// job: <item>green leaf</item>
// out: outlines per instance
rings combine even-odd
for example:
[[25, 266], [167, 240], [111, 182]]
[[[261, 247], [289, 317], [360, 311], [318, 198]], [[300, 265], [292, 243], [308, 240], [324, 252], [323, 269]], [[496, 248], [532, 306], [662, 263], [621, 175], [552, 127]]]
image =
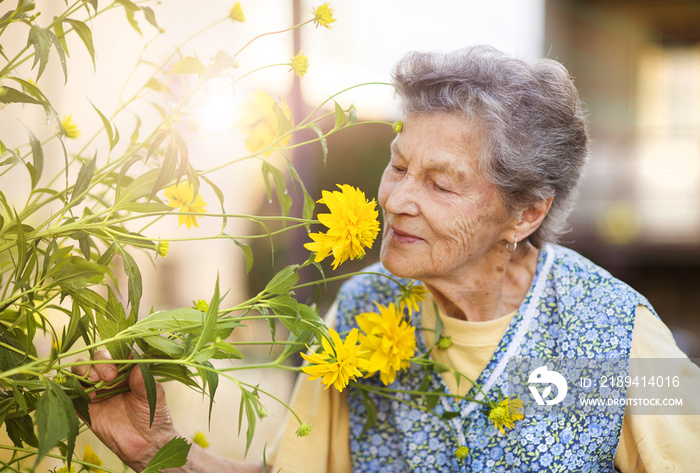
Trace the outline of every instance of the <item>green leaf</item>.
[[118, 247], [122, 255], [125, 272], [128, 278], [128, 299], [130, 306], [130, 315], [128, 325], [133, 325], [138, 318], [138, 313], [143, 290], [142, 278], [140, 270], [132, 256], [118, 243]]
[[155, 349], [161, 352], [174, 358], [179, 358], [185, 353], [182, 347], [172, 339], [160, 336], [148, 336], [141, 339]]
[[264, 292], [274, 295], [278, 295], [287, 294], [292, 289], [299, 279], [297, 272], [299, 265], [289, 265], [276, 274], [265, 287]]
[[17, 256], [16, 271], [16, 275], [19, 276], [24, 267], [26, 260], [27, 249], [26, 240], [24, 232], [24, 225], [20, 221], [18, 215], [15, 210], [15, 216], [16, 224], [15, 226], [17, 234], [16, 238]]
[[[60, 118], [48, 99], [35, 84], [23, 79], [15, 77], [7, 77], [21, 85], [24, 91], [36, 99], [44, 108], [47, 117], [51, 116], [58, 122], [60, 122]], [[2, 95], [0, 92], [0, 101], [2, 101]]]
[[37, 104], [41, 104], [41, 102], [33, 97], [30, 96], [11, 87], [5, 86], [0, 86], [0, 103], [20, 103]]
[[73, 206], [81, 201], [83, 197], [82, 194], [87, 191], [93, 178], [96, 165], [96, 156], [86, 164], [85, 163], [81, 166], [71, 197], [70, 202]]
[[28, 38], [27, 47], [32, 46], [34, 49], [34, 63], [33, 61], [32, 70], [39, 63], [39, 68], [37, 74], [37, 79], [40, 78], [45, 68], [48, 61], [50, 47], [51, 45], [51, 40], [47, 33], [47, 30], [32, 22]]
[[118, 194], [115, 200], [115, 210], [121, 210], [125, 204], [132, 202], [138, 199], [158, 191], [158, 189], [154, 189], [154, 185], [160, 173], [160, 169], [153, 169], [139, 176], [135, 179]]
[[145, 203], [137, 202], [133, 202], [119, 207], [124, 210], [139, 213], [169, 212], [175, 209], [161, 202], [151, 202]]
[[183, 438], [175, 437], [163, 446], [153, 457], [146, 466], [142, 473], [158, 473], [165, 469], [172, 468], [176, 468], [184, 465], [191, 446]]
[[96, 70], [95, 61], [95, 51], [93, 43], [92, 33], [89, 27], [83, 22], [78, 20], [68, 18], [63, 21], [69, 22], [73, 28], [85, 45], [91, 57], [93, 64], [93, 66]]
[[[0, 324], [0, 370], [5, 371], [15, 368], [29, 361], [27, 357], [21, 354], [25, 352], [25, 348], [21, 342], [10, 332], [5, 329], [4, 325]], [[17, 350], [10, 349], [9, 347], [16, 349]]]
[[[147, 333], [150, 331], [158, 331], [191, 333], [196, 335], [200, 333], [205, 322], [206, 315], [197, 309], [188, 307], [169, 310], [159, 311], [149, 315], [140, 320], [130, 328], [135, 333]], [[242, 325], [240, 321], [235, 318], [229, 317], [224, 317], [219, 319], [216, 325], [218, 330], [228, 330]]]
[[137, 12], [140, 8], [129, 0], [115, 0], [115, 3], [121, 4], [124, 8], [128, 21], [133, 28], [141, 35], [143, 35], [134, 17], [136, 10]]
[[111, 124], [104, 114], [90, 101], [91, 104], [100, 117], [107, 135], [110, 147], [110, 151], [113, 149], [117, 142], [114, 138], [114, 132]]
[[82, 290], [88, 285], [93, 284], [97, 284], [103, 281], [105, 273], [109, 270], [105, 266], [89, 261], [77, 256], [72, 256], [59, 260], [56, 264], [49, 272], [47, 276], [53, 278], [53, 282], [58, 285], [65, 291], [76, 292]]
[[377, 424], [377, 409], [376, 405], [370, 398], [366, 391], [362, 390], [359, 390], [362, 396], [362, 400], [365, 408], [366, 414], [366, 418], [361, 435], [362, 435], [369, 429], [373, 427]]
[[50, 380], [46, 380], [46, 389], [38, 401], [35, 416], [37, 428], [39, 445], [35, 467], [46, 454], [62, 440], [67, 438], [68, 451], [67, 456], [70, 462], [79, 428], [79, 422], [70, 398], [64, 393], [60, 385]]
[[61, 64], [64, 76], [64, 83], [67, 83], [67, 65], [66, 54], [62, 46], [60, 41], [54, 33], [47, 29], [45, 31], [56, 50]]
[[[302, 216], [305, 219], [313, 219], [313, 217], [315, 206], [315, 201], [307, 191], [303, 182], [303, 181], [290, 161], [285, 158], [290, 175], [294, 181], [298, 182], [302, 190], [304, 198], [304, 203], [303, 207]], [[307, 225], [307, 230], [309, 227]]]
[[220, 188], [217, 186], [210, 180], [206, 177], [202, 175], [203, 176], [198, 176], [202, 179], [207, 183], [214, 192], [218, 199], [220, 203], [221, 208], [221, 212], [224, 216], [222, 220], [222, 234], [227, 225], [227, 217], [225, 216], [226, 213], [224, 205], [224, 195]]
[[341, 106], [336, 102], [334, 100], [335, 106], [335, 119], [334, 130], [341, 128], [345, 123], [346, 122], [346, 118], [345, 113]]
[[69, 53], [66, 40], [65, 39], [65, 31], [62, 22], [58, 21], [60, 22], [55, 22], [54, 26], [54, 30], [57, 37], [62, 47], [67, 55], [69, 56]]
[[[155, 380], [147, 363], [138, 363], [142, 376], [143, 376], [147, 399], [149, 404], [149, 428], [151, 428], [153, 423], [155, 413], [157, 398], [157, 389]], [[139, 360], [141, 358], [137, 352], [132, 349], [132, 353], [135, 359]]]
[[272, 96], [274, 103], [273, 107], [276, 115], [278, 127], [276, 137], [277, 139], [281, 138], [290, 132], [293, 128], [293, 122], [289, 116], [287, 115], [277, 97]]
[[246, 434], [246, 448], [245, 453], [246, 455], [251, 444], [257, 419], [256, 416], [256, 405], [258, 404], [258, 400], [254, 394], [242, 388], [241, 391], [241, 400], [239, 408], [239, 423], [238, 432], [239, 436], [242, 425], [243, 413], [245, 411], [248, 426]]
[[113, 257], [116, 252], [116, 243], [112, 243], [103, 253], [97, 261], [97, 265], [98, 264], [105, 266], [109, 265]]
[[160, 29], [159, 25], [157, 23], [155, 15], [153, 11], [150, 7], [145, 6], [141, 7], [141, 8], [147, 21], [153, 26], [158, 29]]
[[[108, 297], [105, 310], [95, 310], [95, 321], [99, 335], [102, 340], [110, 339], [127, 327], [126, 318], [123, 306], [119, 302], [116, 298], [112, 289], [108, 285]], [[106, 343], [106, 347], [114, 360], [121, 360], [126, 359], [129, 355], [129, 349], [127, 343], [123, 341], [114, 341]]]
[[243, 252], [245, 257], [246, 263], [246, 274], [250, 273], [251, 269], [252, 269], [254, 260], [253, 259], [253, 252], [250, 246], [239, 241], [234, 238], [234, 242]]
[[172, 93], [168, 87], [162, 82], [157, 79], [153, 78], [150, 78], [143, 87], [149, 88], [158, 92], [166, 92], [171, 94], [172, 96]]
[[459, 412], [445, 411], [440, 417], [445, 420], [448, 421], [459, 416], [460, 414]]
[[205, 74], [208, 70], [207, 68], [198, 58], [190, 56], [186, 56], [180, 60], [174, 65], [172, 69], [166, 72], [168, 74]]
[[263, 161], [262, 170], [266, 187], [267, 188], [268, 198], [271, 196], [269, 181], [269, 175], [272, 174], [275, 187], [275, 192], [279, 202], [281, 209], [283, 215], [288, 216], [293, 202], [287, 190], [286, 180], [284, 174], [278, 169], [270, 164], [266, 161]]
[[201, 334], [195, 348], [195, 352], [199, 351], [204, 345], [214, 340], [215, 336], [214, 330], [217, 324], [218, 318], [218, 312], [220, 300], [219, 293], [219, 278], [217, 274], [217, 280], [216, 280], [214, 293], [209, 305], [205, 318]]
[[149, 196], [149, 200], [151, 200], [159, 190], [169, 183], [178, 175], [177, 166], [177, 161], [178, 151], [175, 139], [171, 137], [170, 141], [165, 153], [162, 166], [153, 187]]
[[211, 345], [218, 350], [214, 357], [218, 359], [229, 359], [233, 358], [238, 359], [244, 359], [245, 357], [242, 352], [231, 343], [221, 340], [219, 340]]
[[169, 380], [175, 380], [189, 387], [198, 387], [197, 383], [192, 378], [187, 368], [183, 365], [167, 363], [152, 363], [150, 369], [152, 374], [156, 379]]
[[23, 447], [23, 442], [33, 447], [38, 447], [39, 442], [34, 431], [34, 424], [33, 419], [28, 415], [5, 419], [6, 430], [9, 437], [15, 446], [19, 447]]
[[211, 425], [211, 417], [214, 401], [215, 394], [218, 387], [219, 381], [219, 374], [213, 371], [214, 367], [209, 361], [204, 361], [199, 364], [201, 364], [210, 369], [198, 369], [201, 377], [208, 387], [209, 403], [208, 420], [208, 424]]
[[43, 150], [42, 149], [41, 144], [31, 131], [32, 130], [28, 130], [32, 152], [34, 172], [35, 171], [32, 181], [32, 189], [34, 189], [43, 172], [44, 162]]
[[351, 105], [349, 109], [348, 118], [348, 125], [350, 125], [356, 122], [357, 120], [357, 111], [354, 105]]
[[62, 385], [66, 392], [66, 393], [72, 401], [75, 411], [85, 420], [88, 425], [91, 425], [91, 420], [88, 406], [90, 402], [90, 398], [84, 390], [77, 378], [70, 375]]
[[328, 156], [328, 147], [327, 140], [324, 134], [318, 125], [314, 123], [309, 126], [319, 137], [323, 155], [323, 160], [324, 166], [326, 165]]

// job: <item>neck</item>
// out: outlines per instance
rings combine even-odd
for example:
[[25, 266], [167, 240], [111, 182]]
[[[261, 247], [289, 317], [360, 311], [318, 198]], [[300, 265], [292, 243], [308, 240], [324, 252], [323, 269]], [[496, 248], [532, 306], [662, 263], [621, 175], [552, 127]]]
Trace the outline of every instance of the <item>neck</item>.
[[495, 254], [480, 271], [470, 271], [470, 274], [456, 279], [424, 281], [443, 313], [454, 318], [471, 321], [485, 321], [497, 319], [514, 311], [520, 306], [526, 296], [532, 282], [536, 268], [539, 251], [527, 242], [523, 242], [513, 254], [507, 253], [504, 248]]

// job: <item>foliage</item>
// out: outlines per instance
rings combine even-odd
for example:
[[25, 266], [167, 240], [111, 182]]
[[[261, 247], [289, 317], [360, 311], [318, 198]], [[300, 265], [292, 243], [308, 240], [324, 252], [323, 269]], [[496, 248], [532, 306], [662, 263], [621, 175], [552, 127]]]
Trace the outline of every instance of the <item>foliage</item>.
[[[294, 149], [308, 144], [322, 148], [324, 163], [328, 156], [327, 136], [360, 125], [355, 108], [335, 101], [342, 92], [332, 95], [295, 124], [283, 100], [260, 90], [241, 104], [242, 115], [236, 123], [248, 151], [205, 169], [190, 154], [190, 145], [182, 127], [210, 82], [224, 80], [231, 86], [274, 67], [282, 67], [297, 80], [306, 74], [311, 62], [300, 51], [288, 62], [256, 68], [238, 60], [241, 53], [261, 37], [315, 24], [330, 29], [335, 21], [332, 8], [325, 3], [312, 11], [309, 19], [282, 31], [259, 34], [233, 54], [223, 50], [206, 59], [181, 53], [187, 43], [222, 22], [232, 27], [248, 20], [240, 4], [178, 46], [166, 60], [149, 59], [146, 46], [128, 80], [142, 82], [128, 99], [120, 98], [115, 110], [108, 114], [90, 102], [99, 129], [89, 138], [71, 113], [60, 113], [42, 78], [50, 61], [58, 60], [64, 84], [73, 76], [70, 61], [77, 40], [97, 66], [93, 34], [106, 12], [122, 10], [127, 23], [140, 35], [147, 34], [137, 20], [145, 19], [156, 38], [163, 30], [149, 1], [115, 0], [106, 6], [97, 0], [75, 0], [44, 25], [32, 0], [19, 0], [16, 8], [0, 17], [0, 35], [26, 33], [26, 45], [11, 53], [4, 41], [0, 51], [6, 63], [0, 71], [0, 110], [13, 117], [27, 110], [40, 110], [47, 122], [39, 129], [26, 127], [26, 142], [16, 145], [0, 135], [0, 177], [28, 183], [13, 188], [25, 201], [0, 189], [0, 420], [13, 444], [0, 446], [12, 456], [2, 464], [9, 470], [34, 469], [44, 457], [63, 458], [67, 464], [58, 471], [73, 471], [75, 467], [108, 470], [90, 448], [80, 460], [74, 459], [76, 439], [90, 421], [88, 406], [91, 398], [116, 394], [132, 367], [138, 366], [144, 377], [153, 421], [157, 381], [177, 381], [209, 397], [209, 416], [221, 377], [240, 388], [239, 431], [246, 417], [246, 449], [251, 445], [257, 421], [266, 415], [260, 395], [274, 396], [233, 377], [227, 369], [216, 368], [211, 360], [244, 358], [230, 335], [248, 320], [267, 320], [272, 338], [257, 343], [284, 347], [269, 367], [281, 367], [288, 357], [315, 345], [324, 351], [306, 357], [313, 365], [304, 369], [341, 390], [350, 382], [365, 390], [356, 377], [379, 370], [386, 385], [410, 362], [432, 367], [427, 353], [414, 356], [413, 331], [407, 327], [402, 314], [416, 310], [425, 290], [421, 285], [398, 283], [402, 292], [390, 319], [365, 313], [365, 333], [338, 334], [326, 328], [315, 307], [295, 300], [295, 290], [351, 276], [342, 274], [303, 284], [298, 281], [305, 266], [321, 270], [319, 262], [332, 254], [334, 269], [346, 259], [361, 258], [380, 231], [374, 201], [368, 202], [362, 192], [346, 185], [324, 193], [321, 201], [331, 211], [314, 219], [315, 203], [289, 157]], [[178, 215], [178, 224], [196, 228], [204, 218], [221, 222], [219, 232], [179, 239], [231, 240], [242, 252], [249, 272], [255, 263], [249, 241], [273, 236], [320, 223], [328, 227], [327, 233], [311, 233], [306, 248], [312, 252], [305, 261], [285, 267], [270, 279], [263, 290], [249, 299], [225, 307], [218, 279], [210, 299], [193, 302], [193, 306], [147, 312], [142, 305], [144, 287], [139, 252], [147, 254], [155, 265], [171, 251], [169, 241], [155, 235], [153, 223]], [[215, 176], [250, 161], [259, 161], [268, 198], [276, 197], [280, 216], [232, 214]], [[121, 373], [111, 386], [73, 373], [75, 366], [98, 363], [93, 357], [97, 349], [107, 349]], [[190, 445], [177, 437], [160, 449], [145, 471], [154, 472], [184, 464]], [[232, 219], [256, 223], [263, 232], [237, 236], [227, 233]], [[517, 414], [503, 407], [492, 416], [501, 428], [511, 426]], [[144, 103], [156, 109], [158, 119], [152, 124], [142, 116]], [[287, 341], [275, 340], [277, 322], [290, 332]], [[434, 408], [441, 393], [418, 392]], [[201, 194], [205, 188], [218, 199], [217, 206], [208, 205]], [[400, 357], [378, 349], [389, 343], [397, 344]], [[300, 437], [308, 434], [311, 426], [297, 417]], [[298, 143], [293, 137], [307, 129], [314, 138]], [[119, 121], [125, 115], [135, 118], [128, 133]], [[291, 215], [294, 197], [301, 201], [299, 218]], [[376, 410], [368, 405], [368, 426], [376, 420]], [[39, 347], [46, 336], [52, 341], [49, 352]], [[499, 406], [495, 402], [482, 401], [491, 411]], [[269, 230], [273, 221], [282, 224], [279, 230]], [[73, 150], [78, 138], [85, 144]]]
[[[260, 36], [253, 38], [234, 54], [222, 50], [207, 60], [181, 53], [184, 44], [174, 48], [173, 54], [158, 64], [141, 54], [135, 70], [148, 71], [148, 78], [110, 114], [92, 105], [100, 130], [75, 152], [71, 141], [86, 135], [72, 115], [60, 113], [42, 78], [50, 61], [59, 60], [65, 84], [71, 79], [70, 54], [77, 54], [72, 37], [78, 38], [96, 66], [93, 32], [106, 12], [121, 8], [129, 25], [142, 35], [149, 33], [137, 21], [144, 17], [156, 37], [163, 31], [149, 2], [80, 0], [66, 5], [63, 11], [42, 27], [40, 13], [31, 0], [22, 0], [0, 19], [0, 35], [26, 33], [26, 45], [13, 54], [0, 48], [6, 63], [0, 72], [0, 106], [5, 114], [17, 117], [29, 107], [41, 109], [54, 133], [28, 128], [25, 144], [10, 144], [7, 136], [0, 136], [0, 177], [29, 175], [26, 204], [19, 207], [12, 196], [0, 190], [0, 420], [14, 445], [2, 447], [14, 453], [6, 468], [34, 467], [46, 455], [66, 457], [70, 470], [77, 436], [89, 419], [87, 407], [91, 393], [101, 394], [106, 386], [73, 374], [71, 369], [78, 363], [90, 364], [94, 361], [74, 361], [78, 354], [90, 359], [97, 349], [107, 348], [122, 373], [115, 383], [122, 382], [132, 365], [140, 366], [154, 411], [155, 381], [176, 380], [213, 398], [221, 376], [234, 381], [242, 391], [241, 416], [247, 416], [247, 446], [252, 440], [256, 422], [263, 413], [259, 389], [239, 381], [211, 364], [211, 359], [240, 359], [244, 355], [228, 338], [244, 318], [269, 320], [273, 333], [276, 320], [291, 332], [283, 353], [271, 366], [278, 365], [326, 331], [315, 308], [293, 299], [301, 268], [313, 264], [312, 259], [283, 269], [254, 298], [223, 308], [218, 282], [208, 303], [144, 314], [142, 274], [135, 251], [145, 252], [152, 258], [167, 257], [169, 242], [148, 233], [153, 223], [177, 212], [179, 224], [197, 227], [201, 218], [219, 219], [222, 227], [217, 234], [183, 239], [229, 239], [243, 251], [248, 271], [255, 262], [247, 241], [314, 224], [314, 199], [308, 194], [291, 160], [273, 160], [302, 145], [319, 144], [327, 158], [327, 136], [358, 124], [355, 109], [328, 99], [295, 125], [283, 101], [260, 90], [237, 123], [250, 152], [204, 170], [190, 157], [188, 144], [179, 124], [188, 117], [208, 83], [224, 79], [232, 86], [249, 75], [263, 73], [268, 67], [281, 66], [300, 77], [306, 73], [310, 61], [299, 52], [290, 62], [246, 70], [236, 57]], [[274, 190], [282, 215], [271, 217], [227, 213], [223, 190], [215, 184], [214, 175], [249, 160], [259, 160], [269, 195]], [[284, 222], [282, 230], [235, 237], [226, 233], [231, 219], [250, 219], [264, 228], [272, 220]], [[184, 439], [175, 439], [153, 461], [146, 471], [158, 471], [184, 462]], [[315, 23], [326, 26], [333, 21], [331, 9], [325, 4], [322, 12], [285, 31]], [[159, 112], [159, 122], [147, 127], [136, 104], [149, 103]], [[240, 4], [236, 3], [227, 16], [212, 23], [247, 21]], [[317, 137], [307, 142], [290, 144], [292, 134], [310, 128]], [[300, 217], [289, 216], [294, 194], [290, 189], [298, 189], [303, 204]], [[207, 206], [200, 194], [207, 186], [218, 199], [219, 212]], [[127, 133], [115, 123], [124, 114], [136, 115], [135, 126]], [[54, 175], [50, 173], [55, 143], [62, 152], [63, 165]], [[36, 347], [45, 335], [53, 341], [49, 354]], [[118, 280], [126, 280], [126, 298], [122, 299]], [[107, 146], [97, 145], [97, 137], [105, 137]]]

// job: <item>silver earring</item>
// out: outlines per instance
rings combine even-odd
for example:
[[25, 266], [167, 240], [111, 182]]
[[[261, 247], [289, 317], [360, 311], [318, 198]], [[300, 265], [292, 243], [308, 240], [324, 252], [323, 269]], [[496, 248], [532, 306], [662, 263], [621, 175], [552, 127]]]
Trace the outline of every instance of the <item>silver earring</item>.
[[510, 242], [506, 241], [505, 246], [506, 251], [511, 254], [515, 252], [516, 251], [518, 242], [516, 237], [511, 249], [510, 244]]

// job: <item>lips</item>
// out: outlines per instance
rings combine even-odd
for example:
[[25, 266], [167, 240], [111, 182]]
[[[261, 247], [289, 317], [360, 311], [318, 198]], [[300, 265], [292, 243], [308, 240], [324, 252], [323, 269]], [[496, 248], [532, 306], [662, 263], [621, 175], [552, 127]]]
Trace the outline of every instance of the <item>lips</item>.
[[391, 233], [391, 239], [397, 242], [402, 243], [412, 243], [416, 242], [423, 241], [423, 239], [416, 235], [393, 226], [390, 227]]

